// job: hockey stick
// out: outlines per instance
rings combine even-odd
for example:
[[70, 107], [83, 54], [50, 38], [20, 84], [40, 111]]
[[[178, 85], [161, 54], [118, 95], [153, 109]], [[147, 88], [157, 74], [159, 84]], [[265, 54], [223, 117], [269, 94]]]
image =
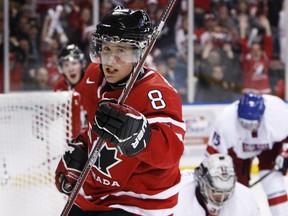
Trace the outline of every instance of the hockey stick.
[[[176, 4], [177, 0], [170, 0], [167, 6], [159, 19], [157, 26], [155, 26], [151, 36], [150, 40], [139, 61], [135, 66], [131, 75], [129, 79], [118, 100], [118, 104], [123, 104], [130, 92], [133, 86], [136, 81], [141, 69], [143, 66], [147, 56], [152, 49], [169, 15]], [[68, 216], [69, 213], [77, 196], [89, 173], [96, 161], [103, 146], [105, 139], [99, 138], [92, 151], [81, 173], [81, 174], [76, 183], [60, 216]]]
[[278, 170], [275, 169], [273, 169], [271, 170], [256, 181], [248, 186], [250, 188], [254, 186], [260, 182], [272, 173], [273, 172]]

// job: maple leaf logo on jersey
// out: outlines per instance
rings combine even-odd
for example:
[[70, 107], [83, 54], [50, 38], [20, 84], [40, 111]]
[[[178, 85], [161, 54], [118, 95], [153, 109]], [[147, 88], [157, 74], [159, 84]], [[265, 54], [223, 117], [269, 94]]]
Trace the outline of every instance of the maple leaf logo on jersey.
[[122, 161], [122, 160], [117, 157], [117, 151], [115, 147], [108, 147], [106, 143], [105, 143], [99, 154], [99, 156], [96, 161], [94, 165], [97, 170], [103, 174], [111, 178], [112, 177], [109, 170], [113, 167], [115, 166]]

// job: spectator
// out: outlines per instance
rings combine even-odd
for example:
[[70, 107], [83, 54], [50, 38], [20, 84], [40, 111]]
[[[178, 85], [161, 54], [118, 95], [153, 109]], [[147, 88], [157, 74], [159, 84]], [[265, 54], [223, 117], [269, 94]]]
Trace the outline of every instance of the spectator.
[[186, 15], [182, 15], [178, 18], [181, 19], [181, 24], [176, 30], [175, 40], [177, 51], [177, 53], [181, 58], [186, 59], [189, 57], [187, 56], [188, 50], [188, 16]]
[[[163, 28], [155, 44], [155, 47], [161, 50], [162, 54], [162, 56], [165, 56], [167, 51], [168, 51], [171, 49], [176, 49], [175, 42], [175, 28], [178, 16], [181, 8], [181, 1], [177, 1], [176, 5], [175, 5], [174, 9], [169, 16], [164, 27]], [[159, 8], [156, 18], [156, 20], [159, 20], [161, 13], [162, 15], [163, 9], [162, 7], [160, 10]]]
[[214, 30], [215, 28], [218, 24], [218, 22], [215, 15], [211, 13], [206, 13], [204, 17], [204, 25], [203, 27], [196, 30], [195, 33], [195, 38], [199, 40], [202, 47], [203, 50], [204, 48], [204, 47], [211, 39], [211, 34]]
[[201, 28], [205, 25], [204, 23], [205, 17], [204, 19], [205, 14], [211, 13], [212, 11], [212, 1], [210, 0], [202, 1], [204, 0], [195, 0], [194, 3], [194, 17], [195, 29], [197, 30]]
[[271, 59], [273, 50], [272, 37], [271, 27], [268, 19], [266, 15], [266, 11], [264, 6], [261, 4], [262, 6], [258, 8], [256, 12], [255, 17], [253, 17], [249, 20], [246, 16], [240, 16], [239, 19], [240, 37], [239, 41], [241, 48], [241, 56], [243, 59], [245, 55], [250, 52], [250, 49], [253, 43], [256, 42], [262, 45], [265, 52], [268, 58], [268, 60]]
[[114, 5], [113, 4], [111, 1], [112, 0], [100, 0], [100, 6], [99, 13], [99, 17], [101, 20], [104, 16], [105, 15], [111, 10], [112, 10]]
[[40, 67], [36, 68], [35, 75], [35, 90], [40, 91], [45, 91], [52, 90], [52, 89], [49, 84], [49, 73], [46, 67], [42, 66], [38, 66]]
[[[232, 49], [230, 41], [225, 32], [221, 32], [221, 28], [218, 29], [220, 30], [211, 32], [211, 40], [204, 48], [202, 54], [202, 58], [199, 72], [197, 75], [198, 79], [195, 96], [195, 102], [232, 102], [241, 92], [240, 86], [241, 82], [241, 77], [240, 68], [236, 57]], [[214, 29], [216, 30], [219, 28], [218, 27]]]
[[13, 91], [20, 91], [22, 90], [22, 86], [23, 68], [23, 64], [16, 59], [14, 54], [10, 52], [9, 57], [10, 75], [10, 90]]
[[285, 0], [276, 1], [272, 0], [266, 0], [267, 10], [267, 17], [271, 26], [272, 37], [273, 43], [273, 54], [280, 55], [279, 32], [281, 31], [278, 28], [278, 27], [282, 6], [285, 1]]
[[179, 61], [179, 58], [177, 58], [175, 50], [170, 50], [168, 54], [165, 56], [164, 60], [160, 60], [156, 61], [156, 67], [158, 72], [176, 89], [180, 96], [182, 100], [182, 102], [187, 102], [187, 68], [185, 64], [185, 63]]
[[151, 21], [152, 24], [155, 25], [157, 24], [158, 18], [157, 16], [158, 10], [163, 10], [163, 8], [159, 7], [158, 2], [158, 0], [147, 0], [146, 10], [150, 17]]
[[61, 77], [61, 73], [59, 72], [58, 63], [58, 54], [56, 52], [52, 52], [50, 57], [47, 60], [46, 58], [45, 66], [47, 69], [49, 73], [49, 85], [53, 90], [53, 88], [56, 83], [60, 78]]
[[270, 85], [269, 76], [269, 61], [265, 53], [262, 49], [262, 47], [259, 43], [255, 42], [251, 45], [251, 50], [249, 54], [247, 54], [243, 60], [242, 65], [243, 91], [241, 92], [246, 93], [252, 91], [256, 93], [264, 94], [268, 94], [272, 93], [272, 90]]
[[140, 0], [126, 0], [124, 4], [124, 7], [132, 9], [140, 9], [145, 10], [146, 8], [146, 1]]
[[42, 64], [38, 62], [37, 59], [32, 58], [28, 58], [26, 63], [25, 63], [23, 67], [24, 67], [23, 76], [22, 75], [23, 83], [23, 90], [36, 90], [37, 88], [35, 83], [36, 73], [37, 68]]
[[284, 100], [285, 99], [284, 94], [284, 89], [281, 89], [281, 83], [284, 81], [285, 77], [285, 64], [281, 61], [279, 56], [276, 53], [272, 58], [269, 63], [269, 75], [270, 85], [272, 89], [272, 94], [277, 96]]
[[157, 61], [155, 65], [156, 69], [159, 73], [160, 74], [166, 79], [168, 73], [168, 69], [169, 70], [166, 62], [164, 61]]
[[187, 80], [188, 74], [188, 66], [187, 59], [181, 58], [181, 56], [176, 59], [175, 68], [174, 67], [176, 79], [175, 80], [175, 87], [177, 90], [183, 102], [187, 102], [188, 86], [188, 78]]
[[36, 20], [30, 20], [29, 24], [28, 35], [29, 42], [30, 46], [30, 52], [29, 56], [35, 59], [37, 59], [38, 62], [41, 62], [42, 60], [40, 53], [40, 43], [41, 35], [40, 28], [39, 28], [37, 23]]
[[[80, 5], [73, 2], [72, 3], [72, 11], [67, 17], [69, 21], [67, 31], [69, 31], [69, 33], [70, 43], [77, 44], [81, 44], [83, 40], [85, 37], [85, 33], [86, 29], [92, 26], [92, 5], [88, 4], [81, 7], [80, 6]], [[76, 20], [75, 17], [79, 17]]]

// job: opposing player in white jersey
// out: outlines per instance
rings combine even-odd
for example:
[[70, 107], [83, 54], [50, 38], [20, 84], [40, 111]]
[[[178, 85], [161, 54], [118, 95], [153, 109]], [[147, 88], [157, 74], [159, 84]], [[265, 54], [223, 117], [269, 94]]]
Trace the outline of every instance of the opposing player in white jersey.
[[261, 214], [251, 191], [245, 186], [235, 181], [237, 180], [232, 160], [229, 155], [219, 154], [215, 154], [206, 158], [195, 171], [191, 170], [184, 170], [181, 174], [181, 185], [178, 202], [174, 216], [250, 216], [257, 216]]
[[235, 165], [235, 169], [238, 181], [245, 185], [249, 185], [251, 164], [253, 159], [257, 157], [259, 161], [260, 178], [272, 170], [270, 174], [261, 181], [262, 185], [267, 197], [271, 212], [273, 216], [287, 216], [288, 209], [287, 194], [283, 174], [285, 175], [288, 167], [288, 144], [287, 140], [288, 132], [288, 108], [286, 103], [278, 97], [270, 95], [259, 95], [252, 93], [246, 93], [241, 98], [225, 108], [216, 121], [208, 142], [207, 153], [210, 154], [219, 153], [229, 154], [233, 159]]

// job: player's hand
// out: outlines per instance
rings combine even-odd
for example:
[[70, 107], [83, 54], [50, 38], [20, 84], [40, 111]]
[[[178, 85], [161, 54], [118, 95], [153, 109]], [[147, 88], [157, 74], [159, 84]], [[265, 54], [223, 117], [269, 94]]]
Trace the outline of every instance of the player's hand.
[[58, 165], [55, 172], [55, 182], [57, 189], [61, 192], [66, 194], [70, 194], [77, 181], [86, 162], [88, 158], [87, 148], [85, 148], [82, 142], [77, 142], [79, 143], [69, 143], [67, 148], [65, 151], [65, 153], [58, 164]]
[[119, 151], [123, 154], [127, 156], [134, 156], [142, 151], [147, 145], [150, 139], [151, 134], [151, 130], [147, 120], [144, 115], [139, 112], [133, 108], [126, 105], [121, 105], [117, 103], [117, 101], [109, 99], [105, 99], [99, 102], [99, 110], [97, 110], [94, 119], [94, 124], [92, 127], [93, 131], [99, 136], [105, 140], [115, 145]]
[[288, 143], [283, 143], [283, 144], [280, 154], [276, 157], [275, 164], [275, 169], [281, 171], [285, 176], [288, 168]]

